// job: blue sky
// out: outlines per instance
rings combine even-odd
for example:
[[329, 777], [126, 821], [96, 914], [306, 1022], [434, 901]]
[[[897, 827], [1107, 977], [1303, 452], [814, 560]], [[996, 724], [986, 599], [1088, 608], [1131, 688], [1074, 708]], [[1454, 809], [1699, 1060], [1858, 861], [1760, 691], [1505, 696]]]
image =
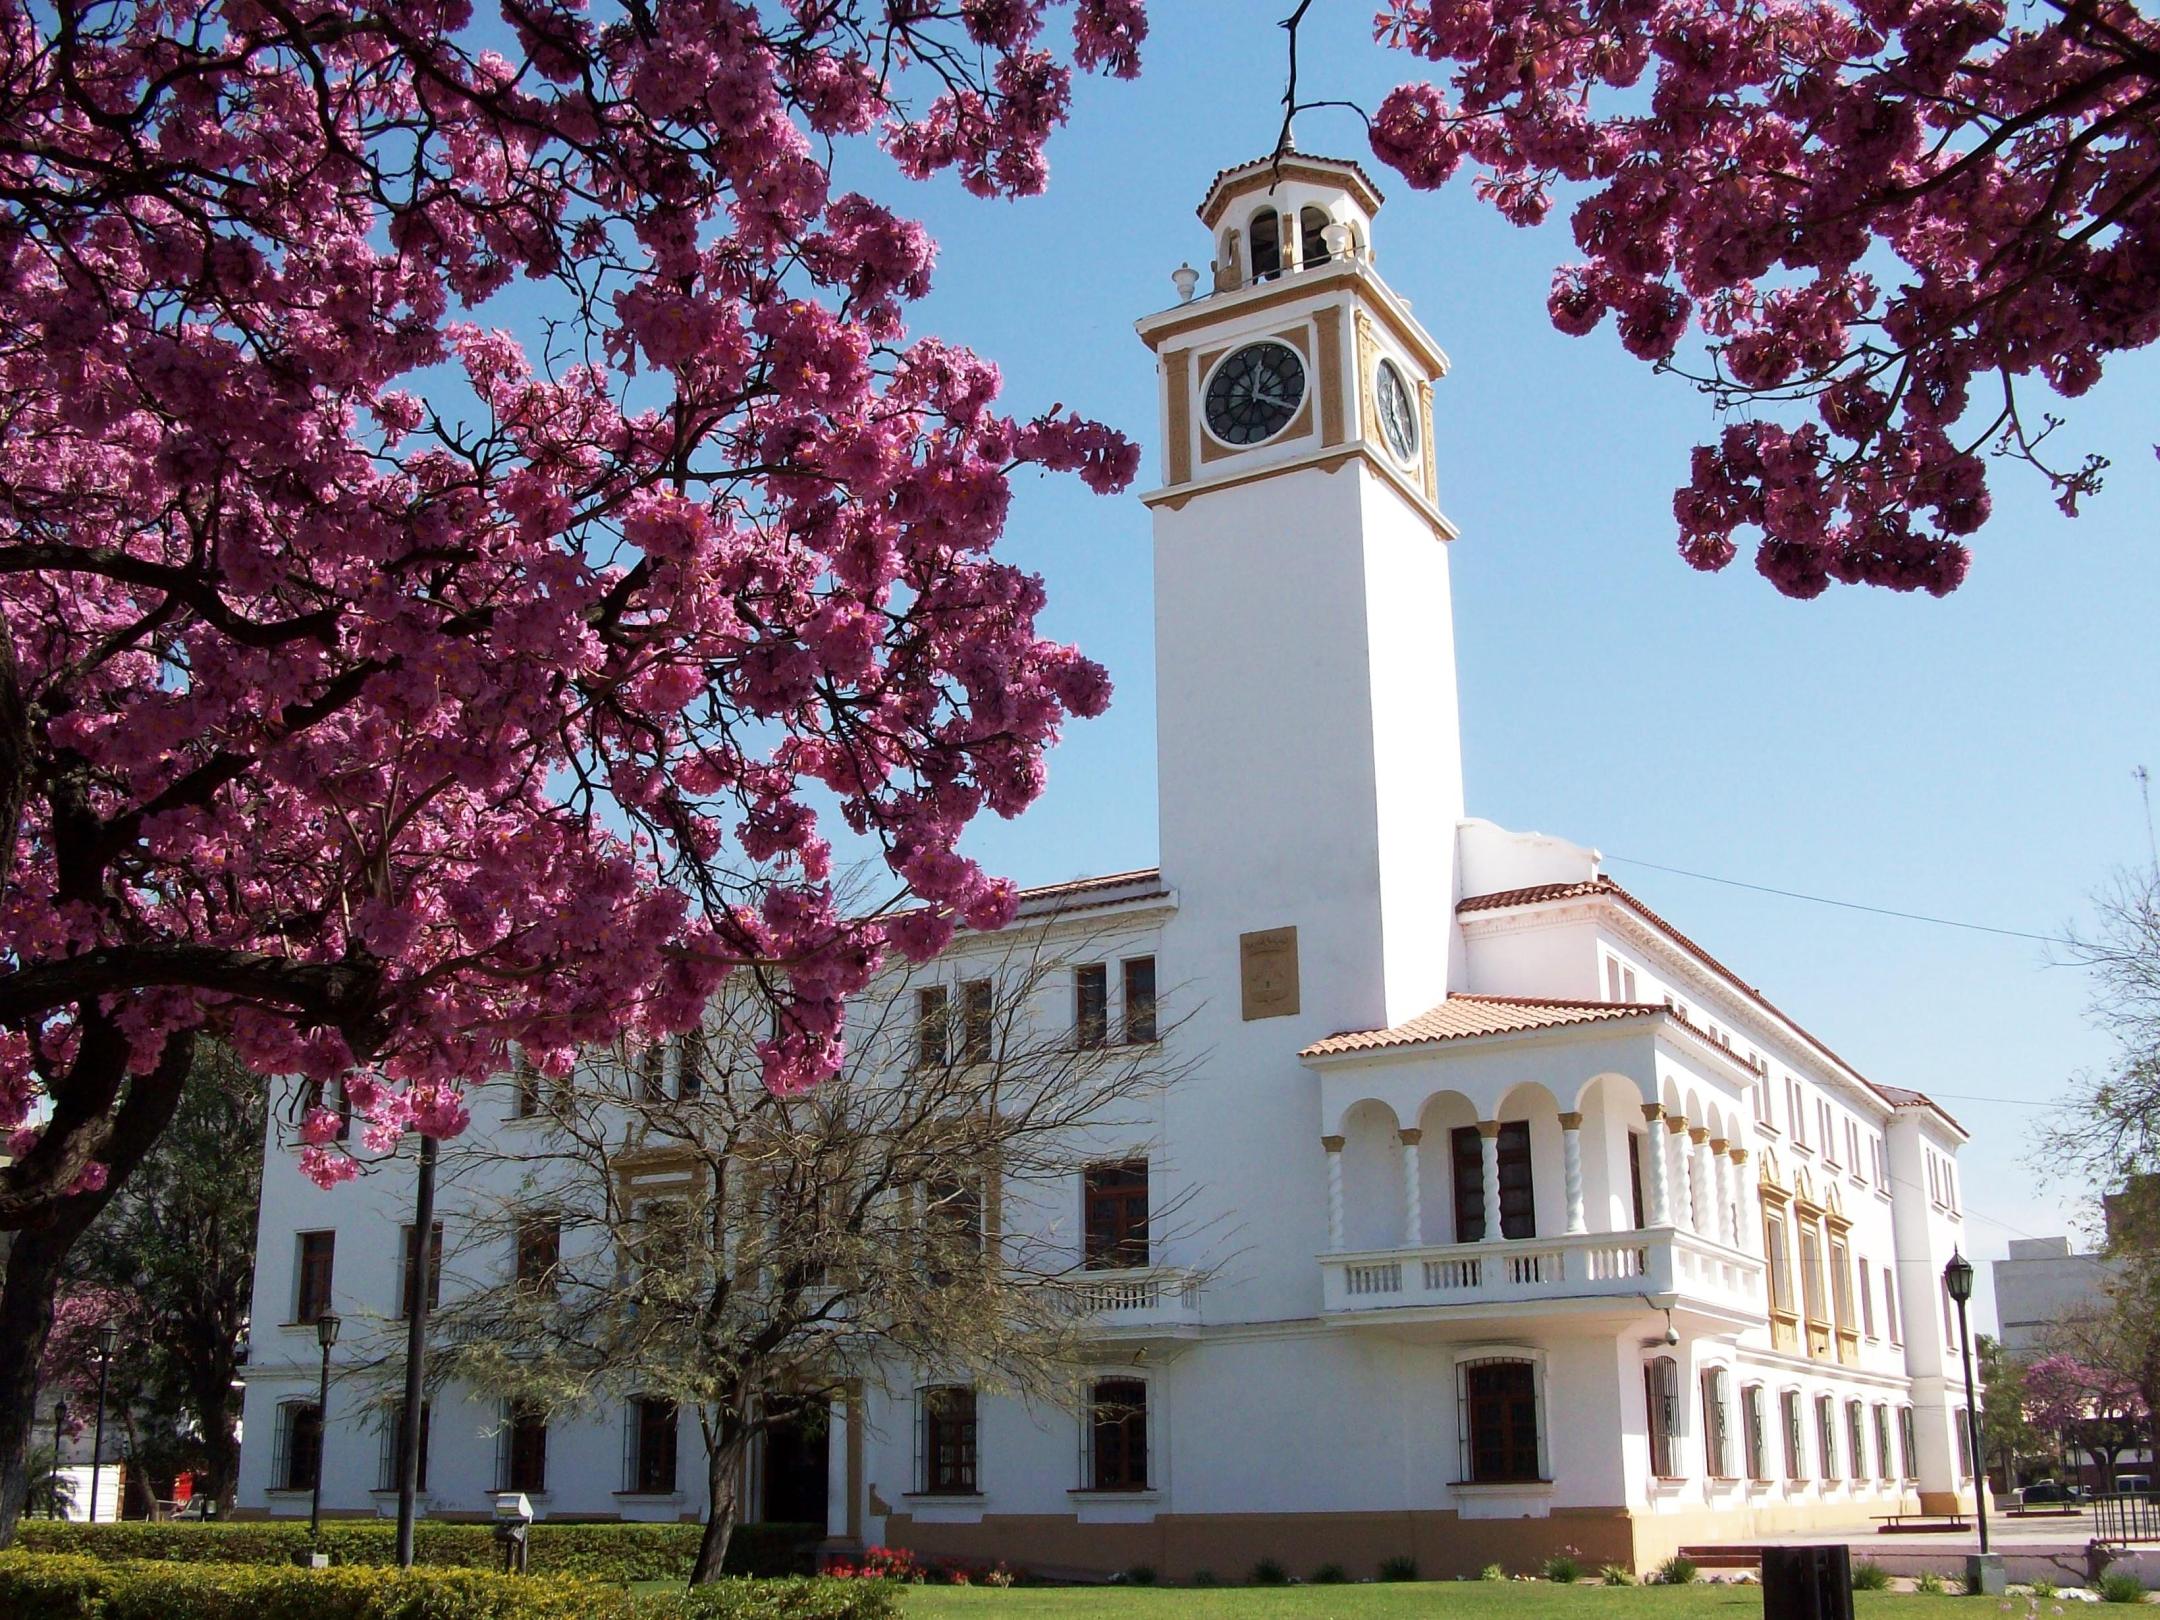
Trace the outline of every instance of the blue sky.
[[[2056, 514], [2037, 478], [2003, 466], [1968, 584], [1946, 601], [1841, 586], [1813, 604], [1784, 600], [1743, 561], [1707, 577], [1677, 559], [1669, 501], [1692, 445], [1716, 430], [1707, 401], [1623, 354], [1609, 329], [1571, 340], [1550, 329], [1543, 307], [1551, 266], [1574, 256], [1563, 221], [1522, 232], [1456, 188], [1422, 195], [1380, 172], [1388, 202], [1374, 232], [1379, 265], [1455, 361], [1435, 400], [1443, 505], [1463, 530], [1452, 554], [1469, 811], [1597, 845], [1620, 880], [1753, 981], [1873, 1079], [1932, 1091], [1976, 1134], [1964, 1161], [1973, 1252], [1996, 1258], [2010, 1235], [2063, 1233], [2084, 1215], [2077, 1186], [2039, 1180], [2028, 1156], [2050, 1100], [2108, 1049], [2082, 1018], [2086, 984], [2039, 944], [1777, 899], [1625, 864], [1623, 857], [1841, 899], [2047, 935], [2086, 914], [2086, 897], [2114, 866], [2145, 859], [2146, 835], [2131, 768], [2159, 764], [2159, 520], [2160, 362], [2142, 355], [2068, 410], [2074, 444], [2115, 458], [2106, 489], [2075, 522]], [[1205, 269], [1209, 243], [1192, 212], [1215, 169], [1268, 151], [1280, 116], [1283, 2], [1158, 0], [1141, 80], [1081, 86], [1072, 127], [1053, 143], [1049, 195], [1011, 205], [843, 168], [928, 221], [943, 245], [935, 292], [911, 323], [998, 360], [1015, 410], [1062, 403], [1118, 425], [1157, 451], [1154, 375], [1132, 321], [1175, 300], [1168, 273], [1185, 259]], [[1049, 628], [1105, 661], [1119, 684], [1109, 715], [1075, 727], [1053, 758], [1048, 794], [1023, 820], [972, 834], [975, 852], [1028, 883], [1150, 864], [1156, 853], [1149, 517], [1134, 497], [1092, 498], [1070, 479], [1023, 479], [1007, 544], [1051, 584]], [[1303, 93], [1373, 102], [1416, 64], [1370, 41], [1371, 0], [1317, 5], [1304, 28]], [[1304, 149], [1368, 157], [1356, 115], [1322, 110], [1298, 121]]]

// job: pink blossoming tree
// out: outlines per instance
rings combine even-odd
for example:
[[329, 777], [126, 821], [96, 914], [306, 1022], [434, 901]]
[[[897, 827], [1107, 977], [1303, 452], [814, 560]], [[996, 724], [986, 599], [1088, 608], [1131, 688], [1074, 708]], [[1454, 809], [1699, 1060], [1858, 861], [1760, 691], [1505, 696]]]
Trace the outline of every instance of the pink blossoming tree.
[[2107, 1485], [2112, 1483], [2117, 1457], [2138, 1444], [2149, 1417], [2137, 1386], [2128, 1378], [2085, 1363], [2069, 1353], [2055, 1352], [2033, 1363], [2024, 1373], [2027, 1421], [2071, 1449], [2091, 1452]]
[[[1043, 584], [993, 555], [1018, 466], [1070, 471], [1104, 492], [1131, 480], [1135, 448], [1078, 416], [1003, 414], [993, 365], [904, 328], [935, 258], [923, 228], [835, 179], [838, 156], [919, 178], [948, 169], [982, 197], [1037, 193], [1075, 69], [1132, 75], [1145, 26], [1137, 0], [796, 0], [754, 7], [734, 0], [500, 0], [499, 19], [458, 0], [0, 0], [0, 1127], [14, 1134], [0, 1180], [0, 1228], [15, 1234], [0, 1298], [0, 1543], [20, 1512], [32, 1380], [67, 1250], [170, 1119], [197, 1033], [215, 1032], [260, 1073], [344, 1078], [372, 1148], [465, 1125], [464, 1089], [505, 1068], [513, 1045], [558, 1074], [582, 1045], [681, 1030], [730, 976], [753, 979], [779, 1012], [760, 1059], [776, 1092], [813, 1085], [841, 1059], [843, 1006], [890, 950], [925, 958], [960, 925], [1004, 923], [1014, 891], [955, 850], [972, 817], [1025, 808], [1062, 722], [1107, 703], [1104, 672], [1036, 631]], [[822, 810], [881, 847], [895, 877], [893, 921], [840, 916]], [[326, 1113], [306, 1121], [306, 1169], [325, 1185], [353, 1173]]]
[[2160, 23], [2124, 0], [2047, 0], [2026, 10], [1985, 0], [1385, 0], [1380, 38], [1443, 69], [1445, 81], [1398, 87], [1371, 119], [1372, 149], [1417, 187], [1439, 187], [1468, 162], [1480, 195], [1519, 225], [1540, 222], [1564, 192], [1582, 261], [1556, 271], [1549, 306], [1556, 327], [1580, 336], [1611, 317], [1626, 349], [1665, 370], [1694, 367], [1691, 328], [1707, 353], [1695, 380], [1734, 420], [1694, 454], [1690, 481], [1674, 496], [1682, 556], [1699, 569], [1723, 569], [1752, 536], [1757, 568], [1786, 594], [1811, 598], [1836, 580], [1945, 594], [1961, 581], [1991, 500], [1986, 459], [1991, 452], [2038, 466], [2067, 514], [2100, 484], [2104, 460], [2057, 453], [2044, 396], [2080, 397], [2099, 380], [2107, 357], [2160, 338]]

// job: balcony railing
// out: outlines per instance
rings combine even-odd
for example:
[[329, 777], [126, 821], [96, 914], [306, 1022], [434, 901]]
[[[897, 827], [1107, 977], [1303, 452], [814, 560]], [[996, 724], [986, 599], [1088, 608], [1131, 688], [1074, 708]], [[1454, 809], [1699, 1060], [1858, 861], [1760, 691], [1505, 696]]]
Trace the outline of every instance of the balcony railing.
[[1331, 1313], [1565, 1299], [1630, 1299], [1645, 1295], [1673, 1295], [1759, 1316], [1764, 1311], [1762, 1261], [1691, 1234], [1663, 1229], [1322, 1255], [1325, 1309]]
[[1093, 1317], [1104, 1328], [1149, 1327], [1198, 1323], [1202, 1275], [1190, 1270], [1171, 1268], [1140, 1268], [1077, 1273], [1061, 1285], [1073, 1312]]

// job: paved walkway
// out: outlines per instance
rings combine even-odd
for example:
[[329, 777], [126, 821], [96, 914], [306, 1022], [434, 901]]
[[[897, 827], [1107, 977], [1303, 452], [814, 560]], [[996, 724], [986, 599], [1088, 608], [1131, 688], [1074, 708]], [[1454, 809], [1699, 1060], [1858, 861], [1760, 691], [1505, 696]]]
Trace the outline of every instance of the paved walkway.
[[[2089, 1510], [2072, 1517], [2022, 1518], [1991, 1514], [1989, 1520], [1991, 1550], [2003, 1556], [2009, 1580], [2020, 1582], [2043, 1578], [2062, 1584], [2081, 1584], [2089, 1578], [2088, 1548], [2095, 1530]], [[1896, 1575], [1913, 1576], [1929, 1570], [1946, 1575], [1962, 1573], [1965, 1557], [1978, 1551], [1977, 1531], [1882, 1534], [1871, 1521], [1852, 1525], [1750, 1539], [1748, 1544], [1804, 1545], [1845, 1540], [1855, 1560], [1869, 1558]], [[2132, 1570], [2151, 1587], [2160, 1587], [2160, 1545], [2142, 1545], [2115, 1560], [2109, 1568]]]

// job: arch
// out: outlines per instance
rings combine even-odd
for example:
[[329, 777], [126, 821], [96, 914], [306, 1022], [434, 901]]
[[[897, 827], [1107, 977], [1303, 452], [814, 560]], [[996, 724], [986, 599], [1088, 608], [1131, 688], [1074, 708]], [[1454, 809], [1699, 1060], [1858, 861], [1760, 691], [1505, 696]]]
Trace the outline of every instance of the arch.
[[1397, 1116], [1389, 1104], [1367, 1097], [1347, 1107], [1342, 1117], [1343, 1244], [1349, 1251], [1399, 1248], [1404, 1240], [1404, 1167]]
[[1326, 262], [1331, 256], [1326, 245], [1324, 231], [1333, 221], [1325, 210], [1315, 205], [1307, 204], [1299, 214], [1300, 261], [1301, 267], [1310, 268]]
[[1420, 1190], [1423, 1242], [1442, 1245], [1456, 1241], [1454, 1146], [1456, 1130], [1474, 1129], [1480, 1116], [1473, 1102], [1461, 1092], [1448, 1091], [1431, 1094], [1422, 1104], [1417, 1121], [1421, 1131]]
[[1556, 1118], [1562, 1110], [1553, 1092], [1540, 1081], [1518, 1081], [1504, 1092], [1495, 1107], [1492, 1117], [1503, 1121], [1532, 1119], [1548, 1113]]
[[1251, 280], [1256, 281], [1273, 278], [1281, 273], [1283, 260], [1279, 217], [1271, 206], [1264, 206], [1250, 217], [1247, 228], [1251, 265]]
[[1583, 1169], [1585, 1222], [1590, 1231], [1630, 1231], [1648, 1224], [1651, 1203], [1646, 1156], [1652, 1128], [1642, 1113], [1644, 1090], [1632, 1077], [1609, 1071], [1591, 1077], [1578, 1088], [1572, 1110], [1583, 1118], [1580, 1141]]
[[1550, 1088], [1536, 1081], [1521, 1081], [1507, 1088], [1492, 1114], [1506, 1126], [1522, 1123], [1528, 1127], [1533, 1235], [1550, 1237], [1566, 1231], [1566, 1204], [1559, 1103]]

